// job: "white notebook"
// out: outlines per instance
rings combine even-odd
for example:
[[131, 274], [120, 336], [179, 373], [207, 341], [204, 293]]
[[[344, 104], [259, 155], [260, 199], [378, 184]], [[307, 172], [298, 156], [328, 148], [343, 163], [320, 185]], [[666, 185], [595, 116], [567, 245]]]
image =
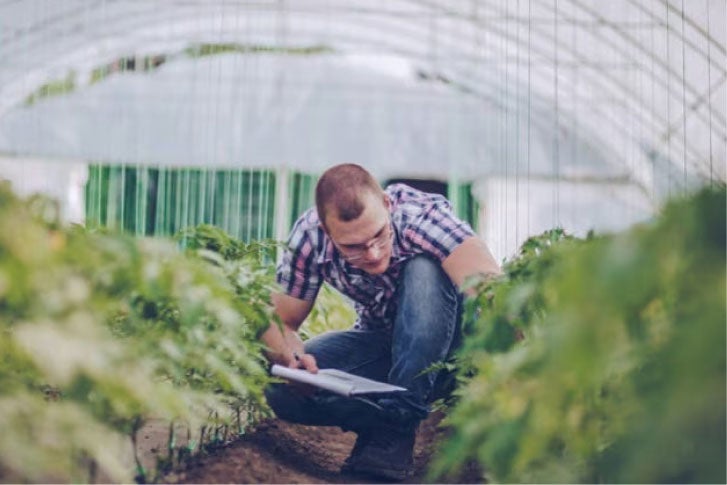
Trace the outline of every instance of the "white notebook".
[[273, 375], [286, 379], [311, 385], [348, 397], [353, 396], [378, 393], [388, 393], [405, 391], [408, 389], [401, 387], [361, 377], [335, 369], [319, 369], [318, 373], [314, 374], [302, 369], [295, 369], [282, 366], [276, 364], [272, 366], [271, 371]]

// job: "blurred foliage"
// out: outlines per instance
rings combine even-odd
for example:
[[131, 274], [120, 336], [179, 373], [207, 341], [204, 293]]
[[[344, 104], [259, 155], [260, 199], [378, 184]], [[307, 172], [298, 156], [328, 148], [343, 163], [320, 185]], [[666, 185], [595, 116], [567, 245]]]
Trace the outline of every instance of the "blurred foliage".
[[482, 465], [490, 482], [540, 482], [725, 483], [725, 365], [725, 278], [725, 190], [705, 190], [688, 198], [670, 202], [657, 219], [621, 234], [577, 240], [555, 230], [525, 242], [517, 258], [504, 265], [504, 275], [494, 280], [470, 282], [479, 296], [468, 301], [469, 322], [464, 346], [459, 356], [461, 386], [447, 421], [454, 429], [432, 469], [432, 476], [441, 478], [474, 460]]
[[320, 290], [314, 305], [310, 313], [299, 329], [302, 338], [305, 340], [328, 331], [335, 330], [343, 330], [350, 329], [356, 320], [357, 316], [353, 306], [348, 298], [325, 283]]
[[184, 53], [188, 56], [193, 58], [231, 53], [250, 54], [257, 54], [261, 53], [270, 54], [299, 55], [316, 55], [333, 53], [335, 51], [331, 47], [321, 44], [305, 46], [288, 46], [274, 45], [252, 44], [226, 43], [216, 43], [212, 44], [206, 43], [191, 46], [185, 49]]
[[[245, 243], [230, 236], [222, 230], [216, 227], [203, 224], [180, 232], [177, 237], [185, 246], [191, 249], [212, 251], [220, 255], [227, 260], [242, 261], [246, 264], [242, 268], [261, 272], [272, 282], [274, 278], [274, 265], [270, 264], [275, 258], [276, 251], [281, 249], [283, 243], [272, 240], [267, 240]], [[303, 339], [307, 339], [330, 330], [341, 330], [350, 328], [353, 324], [357, 317], [353, 306], [347, 298], [325, 283], [321, 288], [315, 303], [310, 313], [301, 326], [300, 333]], [[240, 295], [250, 298], [250, 288], [246, 287], [246, 295]], [[267, 287], [263, 296], [267, 299]], [[209, 257], [208, 253], [204, 252], [200, 253]]]
[[62, 95], [73, 92], [76, 86], [75, 78], [76, 76], [75, 72], [71, 69], [66, 75], [65, 79], [58, 79], [47, 82], [39, 87], [25, 98], [24, 103], [27, 106], [31, 106], [42, 99]]
[[[115, 481], [130, 482], [135, 474], [119, 461], [127, 445], [147, 416], [187, 422], [191, 429], [203, 429], [213, 416], [214, 426], [236, 425], [234, 409], [264, 409], [262, 390], [268, 379], [256, 334], [268, 325], [273, 315], [268, 296], [275, 283], [262, 246], [243, 245], [203, 227], [182, 252], [173, 241], [144, 239], [60, 225], [57, 203], [40, 197], [20, 201], [6, 185], [0, 185], [0, 421], [0, 481], [87, 481], [90, 462]], [[137, 470], [139, 480], [149, 479], [144, 470]]]

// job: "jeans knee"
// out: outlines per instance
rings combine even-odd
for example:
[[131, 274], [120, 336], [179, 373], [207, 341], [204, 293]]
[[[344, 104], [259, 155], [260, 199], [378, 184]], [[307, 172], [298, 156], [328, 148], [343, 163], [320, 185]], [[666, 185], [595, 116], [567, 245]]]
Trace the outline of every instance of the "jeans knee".
[[426, 296], [421, 294], [425, 289], [446, 295], [447, 298], [456, 299], [458, 292], [456, 287], [449, 277], [442, 268], [440, 263], [426, 256], [419, 256], [415, 257], [408, 261], [403, 271], [402, 278], [402, 287], [404, 291], [408, 290], [420, 296]]
[[441, 265], [427, 256], [419, 255], [410, 259], [406, 264], [404, 271], [404, 278], [414, 280], [423, 277], [427, 279], [430, 279], [437, 276], [441, 267]]

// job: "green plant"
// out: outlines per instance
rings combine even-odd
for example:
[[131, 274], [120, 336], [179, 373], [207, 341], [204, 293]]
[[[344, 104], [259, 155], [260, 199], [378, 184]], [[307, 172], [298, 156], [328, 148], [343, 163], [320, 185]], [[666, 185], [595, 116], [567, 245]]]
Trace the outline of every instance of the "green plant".
[[439, 477], [473, 459], [484, 465], [490, 480], [528, 482], [725, 482], [725, 191], [715, 191], [705, 190], [688, 199], [670, 202], [657, 220], [619, 235], [541, 245], [550, 235], [526, 243], [519, 259], [506, 264], [502, 279], [482, 284], [471, 306], [480, 310], [462, 352], [459, 398], [448, 419], [454, 431], [432, 471]]
[[[180, 232], [177, 237], [189, 250], [210, 251], [219, 255], [226, 261], [244, 261], [246, 264], [240, 268], [253, 268], [254, 271], [263, 272], [268, 281], [262, 296], [266, 298], [273, 289], [274, 267], [269, 263], [275, 259], [275, 252], [282, 248], [281, 243], [271, 240], [256, 241], [251, 243], [245, 243], [230, 236], [220, 229], [209, 225], [199, 225]], [[357, 315], [350, 302], [341, 294], [325, 283], [321, 288], [311, 312], [302, 325], [300, 331], [304, 340], [329, 330], [340, 330], [352, 327]], [[212, 254], [202, 252], [209, 258], [222, 268], [227, 264]], [[246, 286], [246, 291], [250, 293], [250, 288]]]
[[[133, 440], [147, 416], [188, 423], [189, 429], [215, 430], [201, 435], [196, 444], [222, 439], [228, 428], [242, 429], [238, 409], [264, 409], [262, 390], [268, 379], [256, 334], [268, 325], [272, 314], [268, 296], [273, 283], [264, 261], [252, 262], [252, 257], [229, 261], [208, 250], [197, 248], [183, 252], [170, 240], [140, 239], [77, 227], [66, 228], [58, 221], [57, 203], [37, 197], [27, 201], [17, 199], [6, 185], [0, 187], [0, 405], [3, 411], [3, 432], [0, 436], [0, 478], [16, 481], [87, 481], [94, 466], [114, 480], [129, 482], [135, 473], [120, 462], [126, 435]], [[154, 477], [141, 468], [135, 472], [141, 481]]]
[[356, 319], [356, 313], [350, 301], [340, 293], [325, 283], [321, 288], [315, 303], [309, 315], [301, 326], [300, 331], [303, 338], [307, 339], [325, 332], [333, 330], [342, 330], [351, 328]]

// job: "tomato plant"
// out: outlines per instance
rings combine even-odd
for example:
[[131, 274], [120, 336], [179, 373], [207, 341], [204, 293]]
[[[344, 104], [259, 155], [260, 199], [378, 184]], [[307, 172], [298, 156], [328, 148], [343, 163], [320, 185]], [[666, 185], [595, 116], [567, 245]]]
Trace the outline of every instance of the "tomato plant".
[[688, 198], [671, 202], [656, 219], [618, 235], [595, 236], [580, 241], [553, 231], [525, 243], [518, 258], [506, 263], [502, 279], [476, 283], [479, 296], [469, 301], [470, 319], [464, 346], [459, 356], [461, 388], [448, 420], [455, 432], [443, 450], [433, 471], [439, 477], [473, 459], [481, 463], [492, 481], [543, 482], [725, 482], [725, 190], [705, 190]]

